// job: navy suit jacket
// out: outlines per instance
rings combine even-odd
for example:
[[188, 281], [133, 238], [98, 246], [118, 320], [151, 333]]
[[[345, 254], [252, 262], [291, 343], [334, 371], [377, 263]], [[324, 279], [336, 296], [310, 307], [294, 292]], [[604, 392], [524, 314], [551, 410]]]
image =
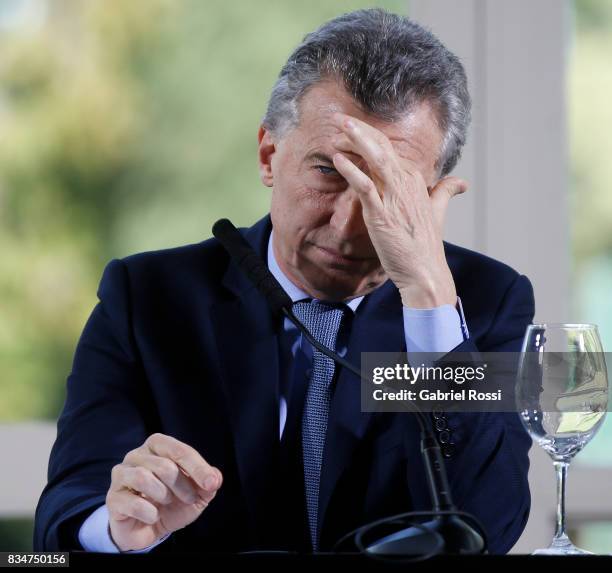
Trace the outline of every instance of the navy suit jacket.
[[[113, 466], [155, 432], [167, 433], [195, 448], [208, 462], [222, 470], [225, 480], [215, 499], [196, 521], [176, 533], [152, 551], [235, 551], [259, 548], [266, 525], [266, 491], [278, 430], [279, 324], [274, 320], [264, 299], [236, 267], [215, 238], [200, 243], [113, 260], [105, 269], [98, 291], [99, 300], [81, 335], [67, 382], [67, 395], [49, 462], [48, 480], [35, 514], [34, 550], [80, 550], [77, 533], [86, 516], [105, 502]], [[430, 502], [419, 449], [419, 431], [412, 414], [361, 413], [359, 383], [352, 373], [341, 369], [331, 403], [320, 487], [319, 529], [321, 550], [330, 549], [343, 534], [368, 521], [414, 509], [428, 509]], [[448, 421], [456, 448], [446, 465], [456, 504], [480, 518], [487, 531], [491, 553], [507, 552], [519, 538], [529, 514], [528, 453], [531, 442], [516, 414], [484, 413], [448, 413]], [[455, 349], [459, 351], [520, 351], [522, 336], [534, 313], [533, 293], [529, 280], [501, 262], [445, 242], [446, 255], [465, 314], [471, 337]], [[346, 358], [359, 365], [361, 351], [392, 351], [405, 349], [401, 298], [389, 280], [363, 300], [353, 320]], [[264, 260], [272, 222], [268, 215], [243, 233]]]

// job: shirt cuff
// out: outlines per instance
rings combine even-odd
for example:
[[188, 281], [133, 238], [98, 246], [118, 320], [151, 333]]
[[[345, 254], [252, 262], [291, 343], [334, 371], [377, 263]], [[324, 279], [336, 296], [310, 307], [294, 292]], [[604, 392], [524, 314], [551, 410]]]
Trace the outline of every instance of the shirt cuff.
[[80, 543], [85, 551], [91, 552], [110, 553], [146, 553], [150, 551], [170, 536], [170, 533], [166, 534], [154, 543], [146, 548], [121, 552], [111, 538], [109, 527], [109, 518], [107, 506], [103, 505], [95, 510], [85, 521], [79, 530], [78, 537]]
[[447, 353], [469, 338], [469, 334], [460, 298], [458, 296], [456, 306], [449, 304], [429, 309], [418, 309], [403, 307], [403, 319], [407, 353], [421, 353], [425, 352], [438, 353]]

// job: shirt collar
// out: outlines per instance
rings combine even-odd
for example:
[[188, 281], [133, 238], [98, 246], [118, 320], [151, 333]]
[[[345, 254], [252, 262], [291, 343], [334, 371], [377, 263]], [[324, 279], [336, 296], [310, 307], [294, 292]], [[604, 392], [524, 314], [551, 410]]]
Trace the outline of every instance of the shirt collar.
[[[283, 272], [279, 266], [275, 258], [272, 245], [273, 237], [273, 229], [268, 240], [267, 260], [269, 269], [273, 275], [291, 299], [294, 302], [308, 298], [312, 298], [293, 283]], [[363, 300], [365, 295], [357, 297], [345, 303], [354, 313], [361, 302]]]

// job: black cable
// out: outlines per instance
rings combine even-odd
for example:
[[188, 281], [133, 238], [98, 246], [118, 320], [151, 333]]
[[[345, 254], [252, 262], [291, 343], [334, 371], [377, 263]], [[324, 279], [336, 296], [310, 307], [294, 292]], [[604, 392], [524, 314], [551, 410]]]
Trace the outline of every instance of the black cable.
[[[311, 345], [321, 352], [353, 373], [361, 380], [368, 382], [370, 381], [359, 369], [339, 355], [316, 340], [306, 327], [294, 314], [291, 308], [283, 307], [282, 312], [302, 333]], [[421, 432], [434, 441], [435, 437], [427, 420], [423, 413], [411, 402], [405, 403], [414, 415], [415, 413]]]
[[[445, 543], [441, 534], [432, 531], [422, 524], [414, 522], [409, 522], [411, 526], [421, 530], [432, 535], [436, 542], [434, 548], [428, 552], [412, 557], [388, 557], [371, 552], [364, 546], [362, 538], [373, 527], [365, 526], [359, 529], [355, 535], [354, 540], [356, 546], [360, 554], [365, 555], [369, 558], [384, 562], [391, 562], [401, 564], [422, 561], [426, 560], [441, 554], [444, 549]], [[385, 525], [392, 524], [393, 520], [388, 517], [390, 523], [385, 523]]]
[[[337, 549], [351, 538], [359, 553], [373, 559], [387, 562], [400, 563], [405, 563], [425, 560], [440, 554], [444, 551], [445, 546], [443, 537], [436, 531], [431, 530], [424, 524], [410, 520], [417, 518], [435, 518], [457, 516], [466, 519], [476, 526], [484, 541], [484, 545], [480, 553], [484, 555], [487, 551], [487, 544], [485, 530], [482, 524], [475, 516], [460, 510], [446, 510], [444, 511], [418, 511], [408, 512], [380, 519], [354, 529], [341, 537], [332, 548], [332, 552], [343, 553]], [[385, 525], [398, 525], [404, 528], [409, 526], [428, 531], [436, 540], [436, 546], [432, 551], [413, 557], [390, 557], [374, 553], [368, 550], [363, 541], [363, 537], [373, 529]]]

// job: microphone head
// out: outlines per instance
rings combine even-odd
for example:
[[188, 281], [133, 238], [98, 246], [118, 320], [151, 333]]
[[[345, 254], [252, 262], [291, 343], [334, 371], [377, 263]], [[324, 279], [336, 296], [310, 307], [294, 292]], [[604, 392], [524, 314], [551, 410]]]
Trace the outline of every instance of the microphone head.
[[228, 218], [223, 218], [218, 220], [214, 223], [212, 228], [212, 232], [215, 237], [220, 240], [220, 236], [223, 237], [234, 232], [238, 232], [237, 228], [233, 224]]
[[275, 315], [284, 315], [283, 309], [291, 309], [292, 301], [287, 294], [269, 270], [267, 266], [229, 219], [219, 219], [212, 227], [213, 234], [221, 243], [231, 257], [254, 285], [265, 298]]

